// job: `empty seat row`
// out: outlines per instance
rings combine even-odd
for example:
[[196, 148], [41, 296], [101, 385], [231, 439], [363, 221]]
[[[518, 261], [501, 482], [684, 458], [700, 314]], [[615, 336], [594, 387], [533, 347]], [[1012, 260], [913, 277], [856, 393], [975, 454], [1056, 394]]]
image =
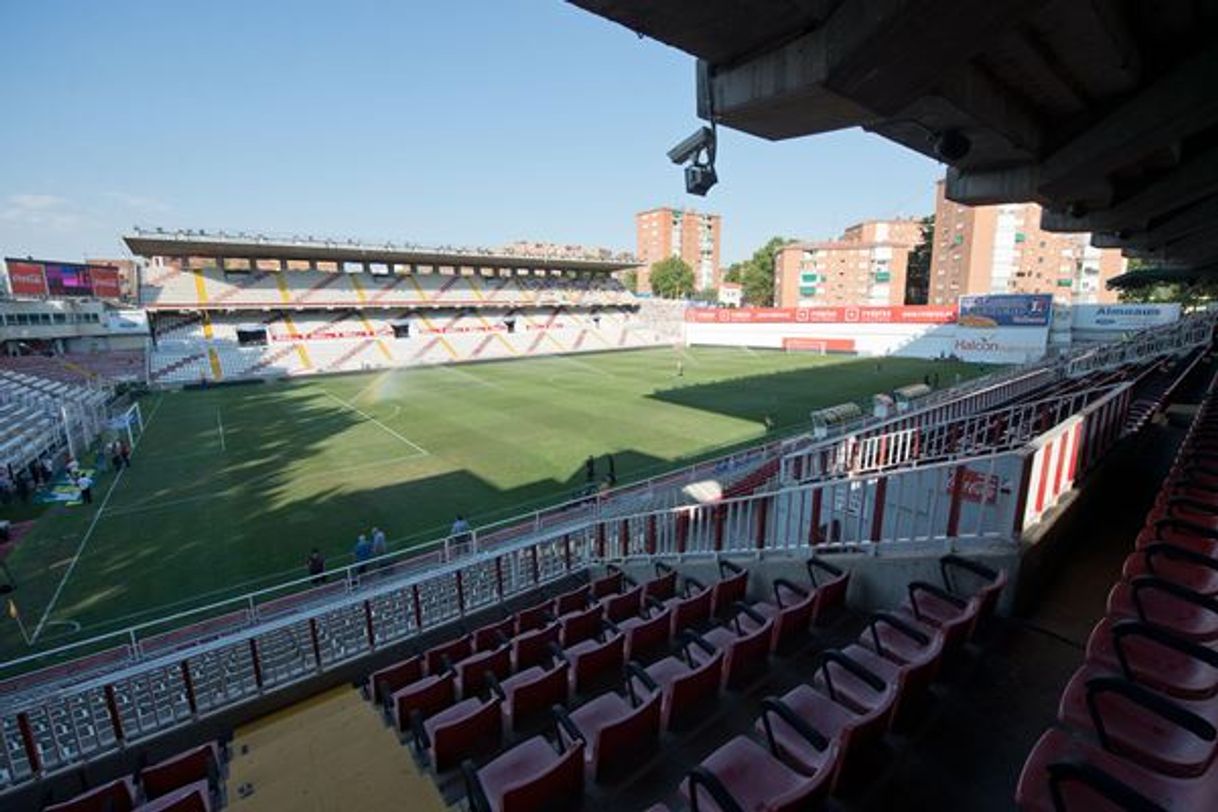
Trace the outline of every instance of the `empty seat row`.
[[1212, 383], [1171, 469], [1109, 595], [1106, 614], [1093, 629], [1087, 643], [1085, 661], [1069, 681], [1060, 698], [1057, 723], [1038, 740], [1023, 767], [1015, 797], [1023, 810], [1153, 810], [1218, 808], [1218, 602], [1218, 408]]
[[142, 768], [132, 777], [123, 777], [87, 790], [66, 801], [45, 806], [43, 812], [127, 812], [134, 809], [143, 812], [208, 812], [224, 805], [224, 785], [228, 748], [225, 742], [216, 741], [194, 747]]

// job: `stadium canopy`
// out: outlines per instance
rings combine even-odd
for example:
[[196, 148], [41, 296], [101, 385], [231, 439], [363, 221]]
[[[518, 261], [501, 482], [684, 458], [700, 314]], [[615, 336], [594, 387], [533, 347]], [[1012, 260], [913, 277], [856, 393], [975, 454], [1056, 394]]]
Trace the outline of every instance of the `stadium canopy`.
[[147, 232], [141, 231], [122, 237], [132, 254], [147, 257], [218, 257], [238, 259], [287, 260], [335, 262], [393, 263], [429, 267], [456, 267], [601, 272], [607, 273], [637, 267], [641, 262], [632, 256], [596, 257], [576, 257], [559, 254], [534, 256], [479, 249], [417, 247], [344, 241], [230, 236], [200, 232]]
[[1155, 264], [1218, 271], [1218, 4], [1215, 0], [976, 0], [819, 0], [743, 3], [731, 0], [567, 0], [574, 4], [697, 57], [697, 115], [720, 125], [775, 140], [859, 126], [948, 164], [947, 197], [971, 205], [1035, 201], [1045, 206], [1042, 227], [1052, 231], [1091, 231], [1096, 247], [1116, 247]]

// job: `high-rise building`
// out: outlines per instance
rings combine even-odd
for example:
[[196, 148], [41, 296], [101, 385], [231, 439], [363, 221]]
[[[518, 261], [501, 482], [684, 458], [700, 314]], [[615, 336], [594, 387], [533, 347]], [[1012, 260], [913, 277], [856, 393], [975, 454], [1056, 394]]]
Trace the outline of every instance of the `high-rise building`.
[[1040, 228], [1041, 207], [1036, 203], [965, 206], [946, 199], [942, 180], [937, 183], [935, 225], [929, 284], [928, 304], [952, 304], [959, 295], [997, 293], [1052, 293], [1057, 301], [1065, 303], [1108, 303], [1116, 301], [1117, 293], [1106, 289], [1106, 281], [1124, 271], [1125, 263], [1118, 249], [1097, 249], [1090, 246], [1090, 234], [1046, 232]]
[[716, 214], [705, 214], [694, 211], [663, 207], [636, 213], [637, 254], [643, 263], [638, 270], [638, 291], [650, 292], [650, 268], [652, 264], [672, 256], [681, 257], [693, 270], [696, 289], [703, 290], [717, 287], [721, 279], [720, 260], [721, 216]]
[[918, 219], [867, 220], [847, 228], [841, 237], [831, 241], [797, 242], [780, 249], [776, 257], [775, 274], [775, 305], [782, 307], [802, 307], [828, 305], [900, 305], [905, 303], [906, 273], [909, 253], [921, 238], [921, 225]]

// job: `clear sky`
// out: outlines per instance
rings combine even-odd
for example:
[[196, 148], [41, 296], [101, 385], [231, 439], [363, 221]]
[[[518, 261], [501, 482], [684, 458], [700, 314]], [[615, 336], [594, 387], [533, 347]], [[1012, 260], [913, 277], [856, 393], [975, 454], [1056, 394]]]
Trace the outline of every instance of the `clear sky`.
[[741, 259], [772, 235], [824, 239], [860, 218], [923, 214], [933, 209], [933, 181], [943, 173], [936, 163], [860, 130], [776, 143], [721, 129], [718, 185], [705, 200], [685, 195], [680, 169], [667, 162], [664, 151], [695, 128], [692, 58], [558, 0], [256, 1], [0, 0], [0, 245], [2, 254], [66, 259], [123, 254], [118, 236], [135, 224], [401, 240], [432, 244], [496, 245], [519, 238], [634, 249], [633, 213], [659, 205], [684, 205], [724, 215], [723, 262]]

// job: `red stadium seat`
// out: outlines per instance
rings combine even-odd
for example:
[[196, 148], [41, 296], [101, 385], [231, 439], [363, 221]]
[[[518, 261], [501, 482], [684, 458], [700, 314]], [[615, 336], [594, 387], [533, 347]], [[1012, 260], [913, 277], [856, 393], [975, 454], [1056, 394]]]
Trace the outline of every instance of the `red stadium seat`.
[[1146, 575], [1154, 576], [1180, 585], [1209, 597], [1218, 596], [1218, 560], [1186, 548], [1164, 543], [1154, 543], [1130, 554], [1126, 559], [1122, 573], [1123, 578], [1127, 580]]
[[139, 812], [211, 812], [212, 808], [211, 793], [207, 780], [202, 780], [174, 790], [148, 802], [138, 807]]
[[135, 808], [136, 789], [131, 779], [124, 777], [99, 786], [78, 795], [67, 801], [45, 807], [43, 812], [128, 812]]
[[1218, 808], [1218, 782], [1204, 778], [1190, 779], [1166, 776], [1147, 769], [1131, 761], [1104, 751], [1100, 746], [1057, 728], [1048, 730], [1037, 742], [1023, 767], [1016, 790], [1016, 804], [1022, 812], [1159, 812], [1163, 810], [1206, 810]]
[[626, 659], [636, 660], [643, 659], [657, 652], [667, 649], [671, 638], [672, 610], [662, 606], [650, 609], [650, 615], [631, 617], [618, 624], [619, 628], [626, 636]]
[[412, 720], [416, 749], [427, 757], [433, 770], [440, 772], [455, 768], [465, 759], [484, 753], [493, 752], [498, 749], [502, 730], [502, 716], [499, 699], [495, 697], [488, 701], [470, 697], [423, 720], [420, 713], [416, 711]]
[[544, 737], [539, 736], [527, 740], [501, 755], [480, 769], [476, 769], [471, 761], [465, 761], [462, 766], [466, 781], [467, 796], [472, 812], [536, 812], [540, 810], [568, 810], [578, 807], [583, 793], [584, 747], [581, 740], [559, 751]]
[[495, 650], [475, 653], [455, 664], [453, 669], [457, 677], [459, 694], [464, 700], [476, 696], [484, 691], [488, 685], [488, 674], [499, 679], [506, 678], [512, 671], [511, 649], [506, 645]]
[[625, 661], [625, 637], [621, 634], [610, 635], [603, 643], [596, 639], [586, 640], [562, 651], [562, 657], [570, 663], [572, 690], [578, 694], [586, 694], [597, 688], [620, 679]]
[[660, 562], [656, 562], [657, 577], [643, 584], [645, 598], [652, 598], [661, 602], [667, 601], [676, 596], [677, 574], [675, 570]]
[[731, 561], [725, 559], [718, 562], [721, 579], [712, 585], [711, 608], [711, 615], [716, 618], [723, 618], [735, 613], [736, 604], [746, 599], [748, 580], [748, 571]]
[[540, 604], [519, 611], [516, 615], [516, 625], [515, 634], [519, 634], [546, 626], [556, 619], [553, 610], [553, 601], [546, 601]]
[[850, 580], [850, 571], [837, 567], [816, 556], [812, 556], [804, 563], [817, 596], [817, 600], [812, 620], [816, 623], [827, 614], [844, 606]]
[[603, 607], [599, 605], [594, 605], [589, 608], [572, 612], [560, 617], [560, 643], [564, 648], [594, 637], [600, 634], [602, 630]]
[[1184, 587], [1153, 576], [1141, 576], [1129, 581], [1118, 581], [1108, 595], [1108, 613], [1117, 617], [1133, 618], [1168, 629], [1181, 636], [1199, 642], [1218, 641], [1218, 602]]
[[219, 785], [221, 755], [219, 744], [212, 742], [188, 750], [141, 769], [137, 778], [146, 799], [152, 799], [193, 783], [205, 780], [214, 791]]
[[569, 714], [559, 707], [554, 710], [558, 723], [559, 734], [572, 743], [577, 739], [585, 741], [585, 756], [588, 770], [595, 781], [610, 780], [639, 765], [652, 755], [658, 743], [661, 723], [661, 696], [657, 693], [637, 704], [611, 691], [591, 700]]
[[589, 585], [583, 585], [571, 591], [557, 596], [555, 600], [554, 612], [560, 618], [568, 614], [584, 610], [589, 605], [591, 591]]
[[1215, 754], [1215, 729], [1210, 723], [1168, 698], [1120, 677], [1113, 676], [1092, 666], [1084, 666], [1077, 671], [1063, 692], [1059, 706], [1059, 719], [1066, 725], [1095, 734], [1105, 750], [1132, 760], [1156, 772], [1185, 777], [1201, 775], [1210, 766]]
[[716, 627], [700, 635], [695, 632], [685, 632], [681, 640], [687, 651], [687, 658], [695, 665], [706, 662], [722, 651], [724, 658], [724, 687], [731, 689], [742, 688], [768, 669], [768, 656], [772, 639], [773, 621], [757, 615], [753, 616], [754, 624], [751, 631], [745, 629], [738, 618], [752, 611], [746, 605], [738, 604], [738, 613], [729, 621], [734, 625]]
[[610, 566], [608, 573], [603, 577], [590, 582], [590, 595], [592, 600], [599, 600], [609, 595], [621, 593], [625, 579], [624, 573], [619, 569]]
[[[940, 558], [940, 568], [944, 586], [954, 594], [978, 599], [980, 603], [978, 620], [983, 621], [992, 615], [1008, 579], [1005, 570], [990, 568], [976, 561], [958, 555], [950, 554]], [[975, 586], [971, 589], [966, 589], [963, 582], [967, 579]]]
[[666, 658], [644, 669], [641, 665], [632, 662], [627, 664], [627, 674], [632, 683], [629, 689], [637, 695], [647, 692], [662, 694], [664, 727], [672, 731], [705, 714], [706, 708], [717, 703], [723, 674], [723, 652], [716, 652], [712, 658], [700, 664], [695, 665], [675, 657]]
[[468, 657], [473, 651], [471, 638], [467, 635], [454, 640], [434, 646], [426, 651], [424, 656], [427, 673], [434, 675], [449, 669], [452, 664]]
[[778, 578], [773, 583], [775, 599], [774, 603], [760, 602], [749, 605], [752, 612], [739, 615], [739, 621], [746, 630], [755, 630], [760, 624], [756, 616], [773, 622], [771, 651], [784, 650], [807, 635], [817, 608], [819, 592], [807, 590], [784, 578]]
[[642, 585], [637, 585], [620, 594], [610, 595], [602, 600], [601, 604], [604, 608], [606, 618], [611, 622], [616, 623], [639, 614], [643, 604], [643, 589]]
[[424, 719], [453, 704], [456, 698], [456, 677], [451, 671], [442, 674], [425, 677], [393, 693], [390, 700], [397, 730], [402, 734], [409, 729], [414, 712], [418, 711]]
[[503, 701], [503, 710], [510, 727], [514, 730], [557, 704], [567, 704], [569, 691], [569, 663], [559, 660], [549, 668], [534, 666], [505, 679], [497, 684], [496, 692]]
[[420, 679], [423, 675], [423, 658], [416, 655], [374, 672], [369, 678], [368, 682], [373, 701], [380, 705], [385, 705], [392, 694], [397, 690]]
[[[764, 810], [768, 812], [803, 812], [817, 807], [828, 795], [834, 769], [827, 769], [809, 777], [792, 770], [748, 737], [738, 736], [713, 753], [688, 775], [687, 781], [682, 784], [682, 792], [696, 810], [723, 810], [727, 812], [738, 810]], [[827, 748], [836, 752], [836, 743], [829, 743]]]
[[860, 714], [874, 720], [875, 725], [885, 730], [889, 725], [897, 703], [897, 686], [885, 680], [841, 651], [828, 649], [820, 655], [819, 665], [812, 684], [834, 701], [845, 705]]
[[[808, 776], [822, 775], [828, 782], [826, 792], [832, 792], [845, 750], [840, 740], [819, 729], [806, 718], [780, 700], [773, 697], [767, 697], [762, 702], [763, 712], [756, 725], [764, 735], [770, 751], [799, 773]], [[798, 738], [798, 758], [790, 758], [792, 738]], [[787, 746], [780, 745], [779, 737], [784, 738]], [[775, 728], [778, 724], [782, 726], [776, 735]]]
[[1204, 699], [1218, 695], [1218, 652], [1178, 636], [1165, 629], [1136, 621], [1104, 618], [1093, 630], [1088, 641], [1086, 652], [1087, 661], [1122, 674], [1129, 679], [1171, 696], [1186, 699]]
[[[893, 613], [879, 612], [871, 617], [868, 627], [859, 637], [859, 643], [872, 652], [904, 669], [902, 691], [916, 695], [922, 693], [938, 675], [945, 647], [945, 636], [939, 631], [916, 628]], [[869, 668], [867, 661], [861, 660]]]
[[489, 651], [497, 648], [509, 642], [516, 630], [516, 617], [509, 617], [497, 622], [480, 627], [473, 632], [473, 648], [475, 652]]
[[907, 597], [897, 611], [916, 628], [923, 628], [928, 631], [941, 630], [944, 636], [946, 646], [949, 650], [960, 646], [969, 637], [981, 611], [981, 600], [975, 597], [967, 598], [954, 594], [942, 588], [920, 581], [909, 583]]
[[[881, 738], [886, 728], [885, 709], [880, 707], [865, 713], [860, 713], [808, 685], [799, 685], [780, 698], [781, 703], [824, 736], [839, 743], [841, 754], [839, 777], [847, 772], [852, 761], [861, 750], [873, 744]], [[823, 751], [816, 748], [814, 743], [785, 718], [785, 714], [770, 719], [770, 731], [764, 730], [764, 720], [758, 720], [755, 727], [758, 733], [773, 739], [772, 750], [795, 769], [809, 775], [823, 763]]]
[[692, 595], [673, 599], [669, 604], [673, 612], [671, 632], [674, 636], [683, 630], [691, 628], [695, 629], [703, 627], [711, 618], [712, 594], [710, 590], [704, 587], [700, 587], [691, 579], [687, 579], [687, 583], [695, 583], [695, 590]]
[[512, 643], [512, 658], [514, 670], [519, 671], [524, 670], [532, 666], [546, 662], [553, 656], [554, 650], [558, 645], [560, 634], [560, 627], [558, 623], [553, 623], [547, 626], [518, 634]]

